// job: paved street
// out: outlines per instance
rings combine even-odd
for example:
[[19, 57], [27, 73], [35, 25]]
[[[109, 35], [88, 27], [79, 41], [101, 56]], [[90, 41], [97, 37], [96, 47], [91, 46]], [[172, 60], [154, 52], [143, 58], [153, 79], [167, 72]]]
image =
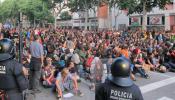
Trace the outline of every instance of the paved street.
[[[144, 100], [175, 100], [175, 73], [173, 73], [169, 72], [164, 74], [155, 72], [150, 72], [151, 79], [147, 79], [139, 78], [138, 76], [136, 83], [141, 89], [144, 97]], [[83, 97], [79, 97], [75, 96], [71, 98], [64, 100], [95, 100], [95, 93], [91, 91], [89, 91], [88, 86], [89, 82], [83, 81], [80, 85], [81, 90], [82, 90], [85, 95]], [[36, 98], [36, 100], [56, 100], [56, 96], [52, 94], [51, 90], [49, 89], [43, 89], [43, 91], [42, 93], [37, 95]]]

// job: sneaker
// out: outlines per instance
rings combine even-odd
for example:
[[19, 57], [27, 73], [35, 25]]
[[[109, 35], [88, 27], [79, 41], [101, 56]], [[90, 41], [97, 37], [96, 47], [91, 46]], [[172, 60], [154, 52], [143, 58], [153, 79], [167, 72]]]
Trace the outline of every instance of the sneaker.
[[145, 76], [146, 79], [149, 79], [150, 77], [147, 73]]
[[57, 98], [58, 100], [62, 100], [61, 96], [58, 95]]
[[81, 97], [85, 95], [79, 90], [77, 90], [76, 93], [76, 95]]
[[92, 91], [95, 91], [95, 86], [92, 85], [88, 88]]

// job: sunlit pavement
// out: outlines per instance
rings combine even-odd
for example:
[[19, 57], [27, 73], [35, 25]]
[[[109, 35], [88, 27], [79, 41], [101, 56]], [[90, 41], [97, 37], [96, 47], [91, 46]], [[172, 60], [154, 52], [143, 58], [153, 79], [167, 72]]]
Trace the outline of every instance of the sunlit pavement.
[[[135, 83], [141, 88], [144, 98], [144, 100], [175, 100], [175, 73], [170, 72], [166, 73], [150, 72], [149, 71], [150, 79], [148, 79], [140, 78], [138, 74], [137, 77], [137, 81]], [[74, 97], [63, 99], [66, 100], [95, 100], [95, 92], [89, 90], [88, 85], [90, 84], [89, 81], [87, 81], [83, 80], [79, 85], [81, 90], [84, 94], [84, 96], [83, 97], [73, 96]], [[52, 93], [50, 89], [46, 89], [42, 88], [42, 93], [38, 94], [37, 93], [36, 100], [56, 100], [56, 95]]]

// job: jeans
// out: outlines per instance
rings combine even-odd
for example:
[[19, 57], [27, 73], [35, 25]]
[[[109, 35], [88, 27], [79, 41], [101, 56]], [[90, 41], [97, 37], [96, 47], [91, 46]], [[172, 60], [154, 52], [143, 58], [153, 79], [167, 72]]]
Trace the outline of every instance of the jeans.
[[84, 72], [83, 67], [83, 65], [79, 65], [78, 70], [78, 75], [81, 77], [83, 77]]
[[30, 90], [31, 89], [38, 89], [41, 75], [41, 62], [35, 59], [33, 60], [31, 60], [30, 67], [29, 83]]
[[30, 71], [29, 84], [30, 89], [34, 90], [37, 89], [38, 89], [40, 81], [41, 71]]
[[138, 73], [143, 77], [146, 77], [146, 73], [144, 69], [140, 67], [141, 68], [138, 68], [134, 67], [134, 69], [133, 74]]

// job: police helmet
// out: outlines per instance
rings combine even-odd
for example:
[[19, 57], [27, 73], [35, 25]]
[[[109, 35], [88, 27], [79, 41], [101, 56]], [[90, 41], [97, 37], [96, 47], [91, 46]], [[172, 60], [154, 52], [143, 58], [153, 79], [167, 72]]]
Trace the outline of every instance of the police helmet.
[[15, 55], [15, 51], [13, 42], [9, 39], [5, 38], [3, 39], [1, 39], [0, 42], [0, 61], [2, 61], [10, 59], [14, 57]]
[[123, 57], [120, 57], [116, 59], [111, 66], [111, 72], [112, 76], [109, 76], [108, 79], [115, 84], [119, 86], [125, 87], [132, 86], [133, 84], [133, 82], [130, 77], [130, 65], [131, 65], [129, 61], [128, 59], [127, 61], [127, 59]]

